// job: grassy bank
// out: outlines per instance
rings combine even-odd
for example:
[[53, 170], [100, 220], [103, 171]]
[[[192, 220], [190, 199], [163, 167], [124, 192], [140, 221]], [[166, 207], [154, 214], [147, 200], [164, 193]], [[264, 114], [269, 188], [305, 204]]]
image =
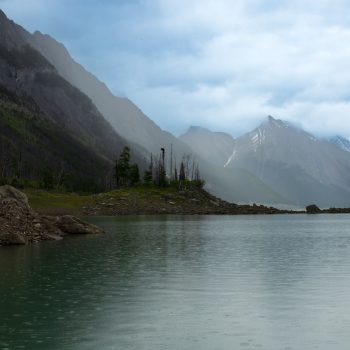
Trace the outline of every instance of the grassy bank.
[[55, 215], [64, 214], [81, 215], [83, 210], [82, 209], [83, 207], [92, 203], [94, 199], [95, 195], [81, 195], [74, 193], [68, 193], [49, 191], [42, 190], [26, 189], [24, 191], [28, 198], [30, 206], [35, 210], [41, 213]]
[[124, 215], [140, 215], [144, 214], [148, 215], [159, 214], [183, 214], [187, 215], [204, 214], [272, 214], [281, 212], [274, 208], [254, 205], [238, 205], [224, 201], [216, 197], [201, 189], [183, 190], [179, 190], [171, 187], [162, 188], [156, 187], [131, 187], [133, 188], [120, 189], [105, 193], [90, 195], [81, 195], [74, 193], [65, 193], [49, 192], [41, 190], [25, 190], [32, 208], [41, 213], [55, 215], [62, 214], [85, 215], [105, 215], [109, 216]]

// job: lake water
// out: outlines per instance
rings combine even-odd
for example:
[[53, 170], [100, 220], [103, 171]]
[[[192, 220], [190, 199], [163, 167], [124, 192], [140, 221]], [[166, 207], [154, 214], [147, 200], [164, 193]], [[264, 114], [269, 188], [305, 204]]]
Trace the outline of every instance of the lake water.
[[26, 247], [0, 248], [0, 349], [65, 349], [84, 350], [127, 349], [165, 350], [266, 349], [270, 350], [303, 349], [348, 350], [350, 346], [350, 215], [228, 216], [89, 218], [107, 231], [106, 235], [70, 237], [60, 242], [48, 242]]

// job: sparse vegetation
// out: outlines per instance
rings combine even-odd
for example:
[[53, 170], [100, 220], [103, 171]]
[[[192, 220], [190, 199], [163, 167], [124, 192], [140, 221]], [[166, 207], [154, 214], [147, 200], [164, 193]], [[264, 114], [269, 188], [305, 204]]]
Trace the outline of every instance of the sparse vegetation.
[[57, 215], [71, 213], [75, 215], [105, 215], [112, 216], [116, 215], [163, 214], [179, 214], [183, 215], [204, 214], [273, 214], [287, 212], [263, 206], [238, 205], [226, 202], [216, 197], [201, 189], [183, 190], [172, 187], [161, 187], [140, 185], [138, 186], [121, 188], [108, 192], [97, 194], [59, 193], [56, 191], [49, 191], [30, 189], [24, 191], [27, 195], [29, 199], [29, 203], [33, 209], [45, 214], [52, 214]]

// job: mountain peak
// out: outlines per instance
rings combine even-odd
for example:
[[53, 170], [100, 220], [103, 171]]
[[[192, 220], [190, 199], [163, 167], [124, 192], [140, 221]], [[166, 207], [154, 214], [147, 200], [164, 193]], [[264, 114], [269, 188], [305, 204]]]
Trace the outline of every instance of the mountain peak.
[[26, 42], [25, 38], [28, 33], [20, 26], [16, 24], [6, 16], [6, 14], [0, 9], [0, 44], [8, 49], [10, 49], [23, 46]]
[[36, 30], [33, 34], [34, 37], [40, 37], [44, 36], [44, 34], [38, 30]]
[[211, 131], [205, 128], [200, 126], [196, 126], [192, 125], [193, 126], [190, 126], [187, 132], [188, 133], [192, 133], [205, 132], [209, 132]]
[[259, 129], [282, 129], [293, 128], [298, 129], [288, 122], [283, 120], [274, 118], [273, 116], [269, 115], [260, 125], [258, 128]]
[[49, 40], [55, 42], [57, 42], [54, 38], [47, 34], [45, 34], [38, 30], [37, 30], [33, 33], [33, 37], [37, 39], [44, 39]]
[[197, 131], [209, 131], [208, 129], [201, 127], [203, 126], [195, 125], [191, 125], [188, 130], [188, 131], [192, 132], [195, 131], [199, 132]]
[[284, 127], [288, 126], [287, 123], [280, 119], [277, 119], [270, 115], [267, 118], [267, 124], [276, 126], [280, 127]]

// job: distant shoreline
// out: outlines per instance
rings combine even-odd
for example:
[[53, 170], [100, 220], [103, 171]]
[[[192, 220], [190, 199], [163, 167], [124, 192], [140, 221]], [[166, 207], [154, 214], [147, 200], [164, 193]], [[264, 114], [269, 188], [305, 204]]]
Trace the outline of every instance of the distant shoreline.
[[80, 195], [73, 193], [58, 193], [39, 190], [25, 190], [32, 208], [42, 214], [49, 215], [105, 216], [159, 215], [257, 215], [306, 214], [345, 214], [350, 213], [350, 208], [331, 208], [322, 210], [314, 205], [307, 207], [311, 210], [287, 210], [261, 205], [240, 205], [227, 202], [201, 189], [180, 191], [173, 188], [139, 187], [134, 188], [125, 188], [119, 189], [109, 192], [92, 195]]

